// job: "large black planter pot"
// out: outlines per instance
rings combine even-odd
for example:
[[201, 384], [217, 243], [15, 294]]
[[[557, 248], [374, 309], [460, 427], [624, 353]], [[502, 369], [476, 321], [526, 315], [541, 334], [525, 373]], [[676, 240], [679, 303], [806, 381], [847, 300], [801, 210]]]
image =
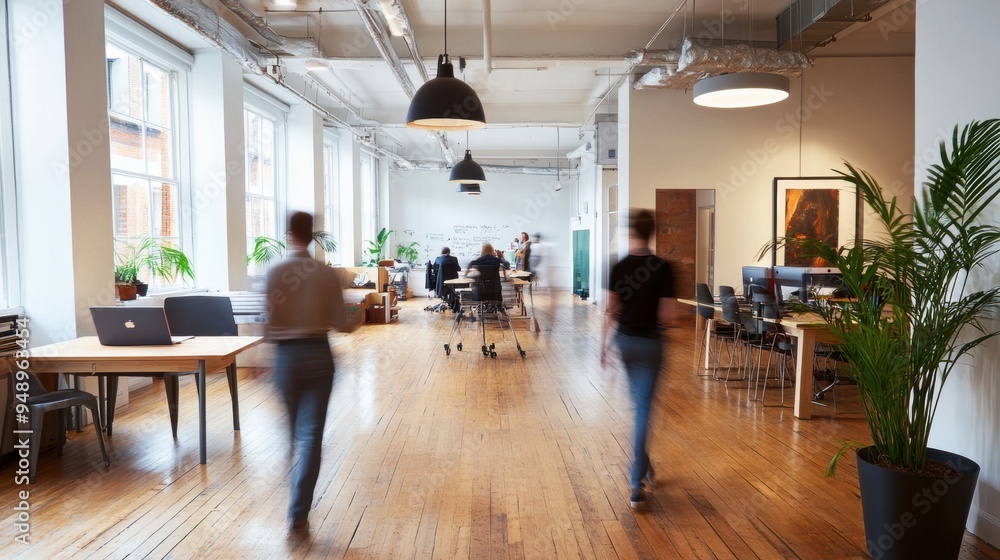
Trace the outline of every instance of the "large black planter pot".
[[870, 462], [875, 456], [874, 447], [866, 447], [857, 451], [859, 480], [868, 553], [876, 560], [930, 558], [938, 560], [954, 559], [958, 557], [980, 468], [975, 462], [956, 454], [934, 449], [928, 449], [928, 458], [946, 462], [966, 475], [946, 477], [919, 475], [882, 468]]

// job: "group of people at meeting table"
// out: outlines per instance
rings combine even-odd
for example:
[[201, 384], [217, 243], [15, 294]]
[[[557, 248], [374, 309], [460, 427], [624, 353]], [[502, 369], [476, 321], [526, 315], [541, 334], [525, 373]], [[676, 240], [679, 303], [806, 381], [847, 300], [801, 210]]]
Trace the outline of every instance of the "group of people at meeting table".
[[[454, 287], [445, 283], [449, 280], [457, 279], [462, 269], [457, 258], [451, 254], [450, 247], [444, 246], [433, 264], [435, 277], [435, 290], [439, 297], [446, 300], [452, 309], [456, 309], [458, 303]], [[511, 264], [502, 250], [496, 250], [491, 243], [486, 243], [482, 247], [479, 257], [470, 262], [468, 266], [469, 270], [496, 270], [507, 277], [507, 271], [511, 269]], [[515, 270], [530, 271], [531, 245], [527, 232], [521, 232], [521, 242], [515, 253]]]

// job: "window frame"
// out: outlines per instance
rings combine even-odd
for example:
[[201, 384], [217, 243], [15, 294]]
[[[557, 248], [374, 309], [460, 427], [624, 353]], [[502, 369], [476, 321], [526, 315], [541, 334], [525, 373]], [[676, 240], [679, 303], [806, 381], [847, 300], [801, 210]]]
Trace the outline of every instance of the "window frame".
[[[193, 257], [194, 239], [193, 227], [191, 141], [192, 125], [190, 120], [191, 88], [191, 73], [195, 60], [192, 54], [111, 6], [105, 5], [105, 43], [110, 44], [168, 73], [171, 84], [170, 106], [173, 118], [170, 128], [172, 136], [172, 150], [175, 155], [174, 171], [177, 188], [177, 233], [178, 245], [189, 257]], [[112, 175], [125, 175], [145, 180], [161, 180], [158, 176], [112, 168]], [[150, 286], [150, 293], [175, 290], [178, 286]], [[111, 106], [108, 100], [108, 116], [110, 128]]]
[[326, 260], [336, 266], [340, 265], [344, 240], [342, 234], [344, 220], [342, 212], [341, 195], [342, 184], [340, 178], [341, 166], [339, 144], [339, 135], [335, 131], [325, 130], [323, 136], [324, 217], [323, 229], [333, 235], [339, 248], [332, 254], [326, 253]]
[[[276, 239], [284, 242], [283, 219], [285, 212], [287, 181], [287, 123], [290, 107], [256, 88], [245, 82], [243, 110], [245, 124], [248, 111], [273, 121], [274, 127], [274, 203], [275, 213], [273, 225]], [[246, 167], [248, 160], [244, 157], [245, 178], [244, 183], [244, 200], [248, 205], [251, 195], [247, 188], [249, 181], [249, 171]], [[253, 264], [247, 263], [247, 272], [250, 277], [258, 276], [262, 271], [256, 269]], [[248, 255], [251, 248], [250, 226], [248, 222], [245, 233], [248, 247]], [[246, 154], [248, 132], [244, 126], [243, 147]]]

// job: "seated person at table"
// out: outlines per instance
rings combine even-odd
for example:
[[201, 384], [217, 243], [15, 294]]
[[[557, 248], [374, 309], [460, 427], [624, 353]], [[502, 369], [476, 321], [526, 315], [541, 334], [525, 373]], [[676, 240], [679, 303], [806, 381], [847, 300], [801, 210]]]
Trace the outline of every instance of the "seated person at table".
[[469, 263], [469, 269], [465, 275], [470, 278], [477, 278], [473, 289], [478, 291], [474, 294], [479, 301], [499, 301], [501, 297], [500, 277], [501, 271], [506, 279], [506, 270], [491, 244], [487, 243], [482, 246], [481, 256]]
[[436, 269], [436, 285], [435, 290], [439, 297], [446, 300], [454, 310], [457, 300], [452, 286], [443, 284], [447, 280], [458, 278], [461, 270], [458, 259], [450, 254], [450, 247], [443, 247], [441, 251], [442, 254], [435, 259], [434, 266]]
[[510, 262], [505, 258], [504, 251], [500, 250], [496, 250], [495, 255], [499, 260], [501, 265], [505, 270], [509, 270], [511, 267]]

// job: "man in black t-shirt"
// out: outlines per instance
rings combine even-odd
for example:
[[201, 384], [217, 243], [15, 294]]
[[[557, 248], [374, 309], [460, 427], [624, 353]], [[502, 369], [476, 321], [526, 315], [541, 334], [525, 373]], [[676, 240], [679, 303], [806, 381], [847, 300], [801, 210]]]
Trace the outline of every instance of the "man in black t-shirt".
[[653, 471], [646, 448], [648, 420], [652, 399], [662, 364], [662, 343], [660, 326], [672, 321], [676, 302], [674, 298], [674, 280], [670, 264], [656, 257], [650, 249], [650, 239], [655, 231], [655, 221], [652, 213], [646, 210], [633, 210], [629, 218], [629, 255], [611, 269], [607, 316], [602, 334], [601, 362], [603, 367], [608, 361], [607, 349], [610, 331], [614, 328], [617, 332], [615, 339], [628, 377], [630, 391], [635, 409], [633, 462], [630, 478], [631, 491], [630, 504], [635, 509], [645, 509], [647, 503], [643, 482], [653, 483]]

